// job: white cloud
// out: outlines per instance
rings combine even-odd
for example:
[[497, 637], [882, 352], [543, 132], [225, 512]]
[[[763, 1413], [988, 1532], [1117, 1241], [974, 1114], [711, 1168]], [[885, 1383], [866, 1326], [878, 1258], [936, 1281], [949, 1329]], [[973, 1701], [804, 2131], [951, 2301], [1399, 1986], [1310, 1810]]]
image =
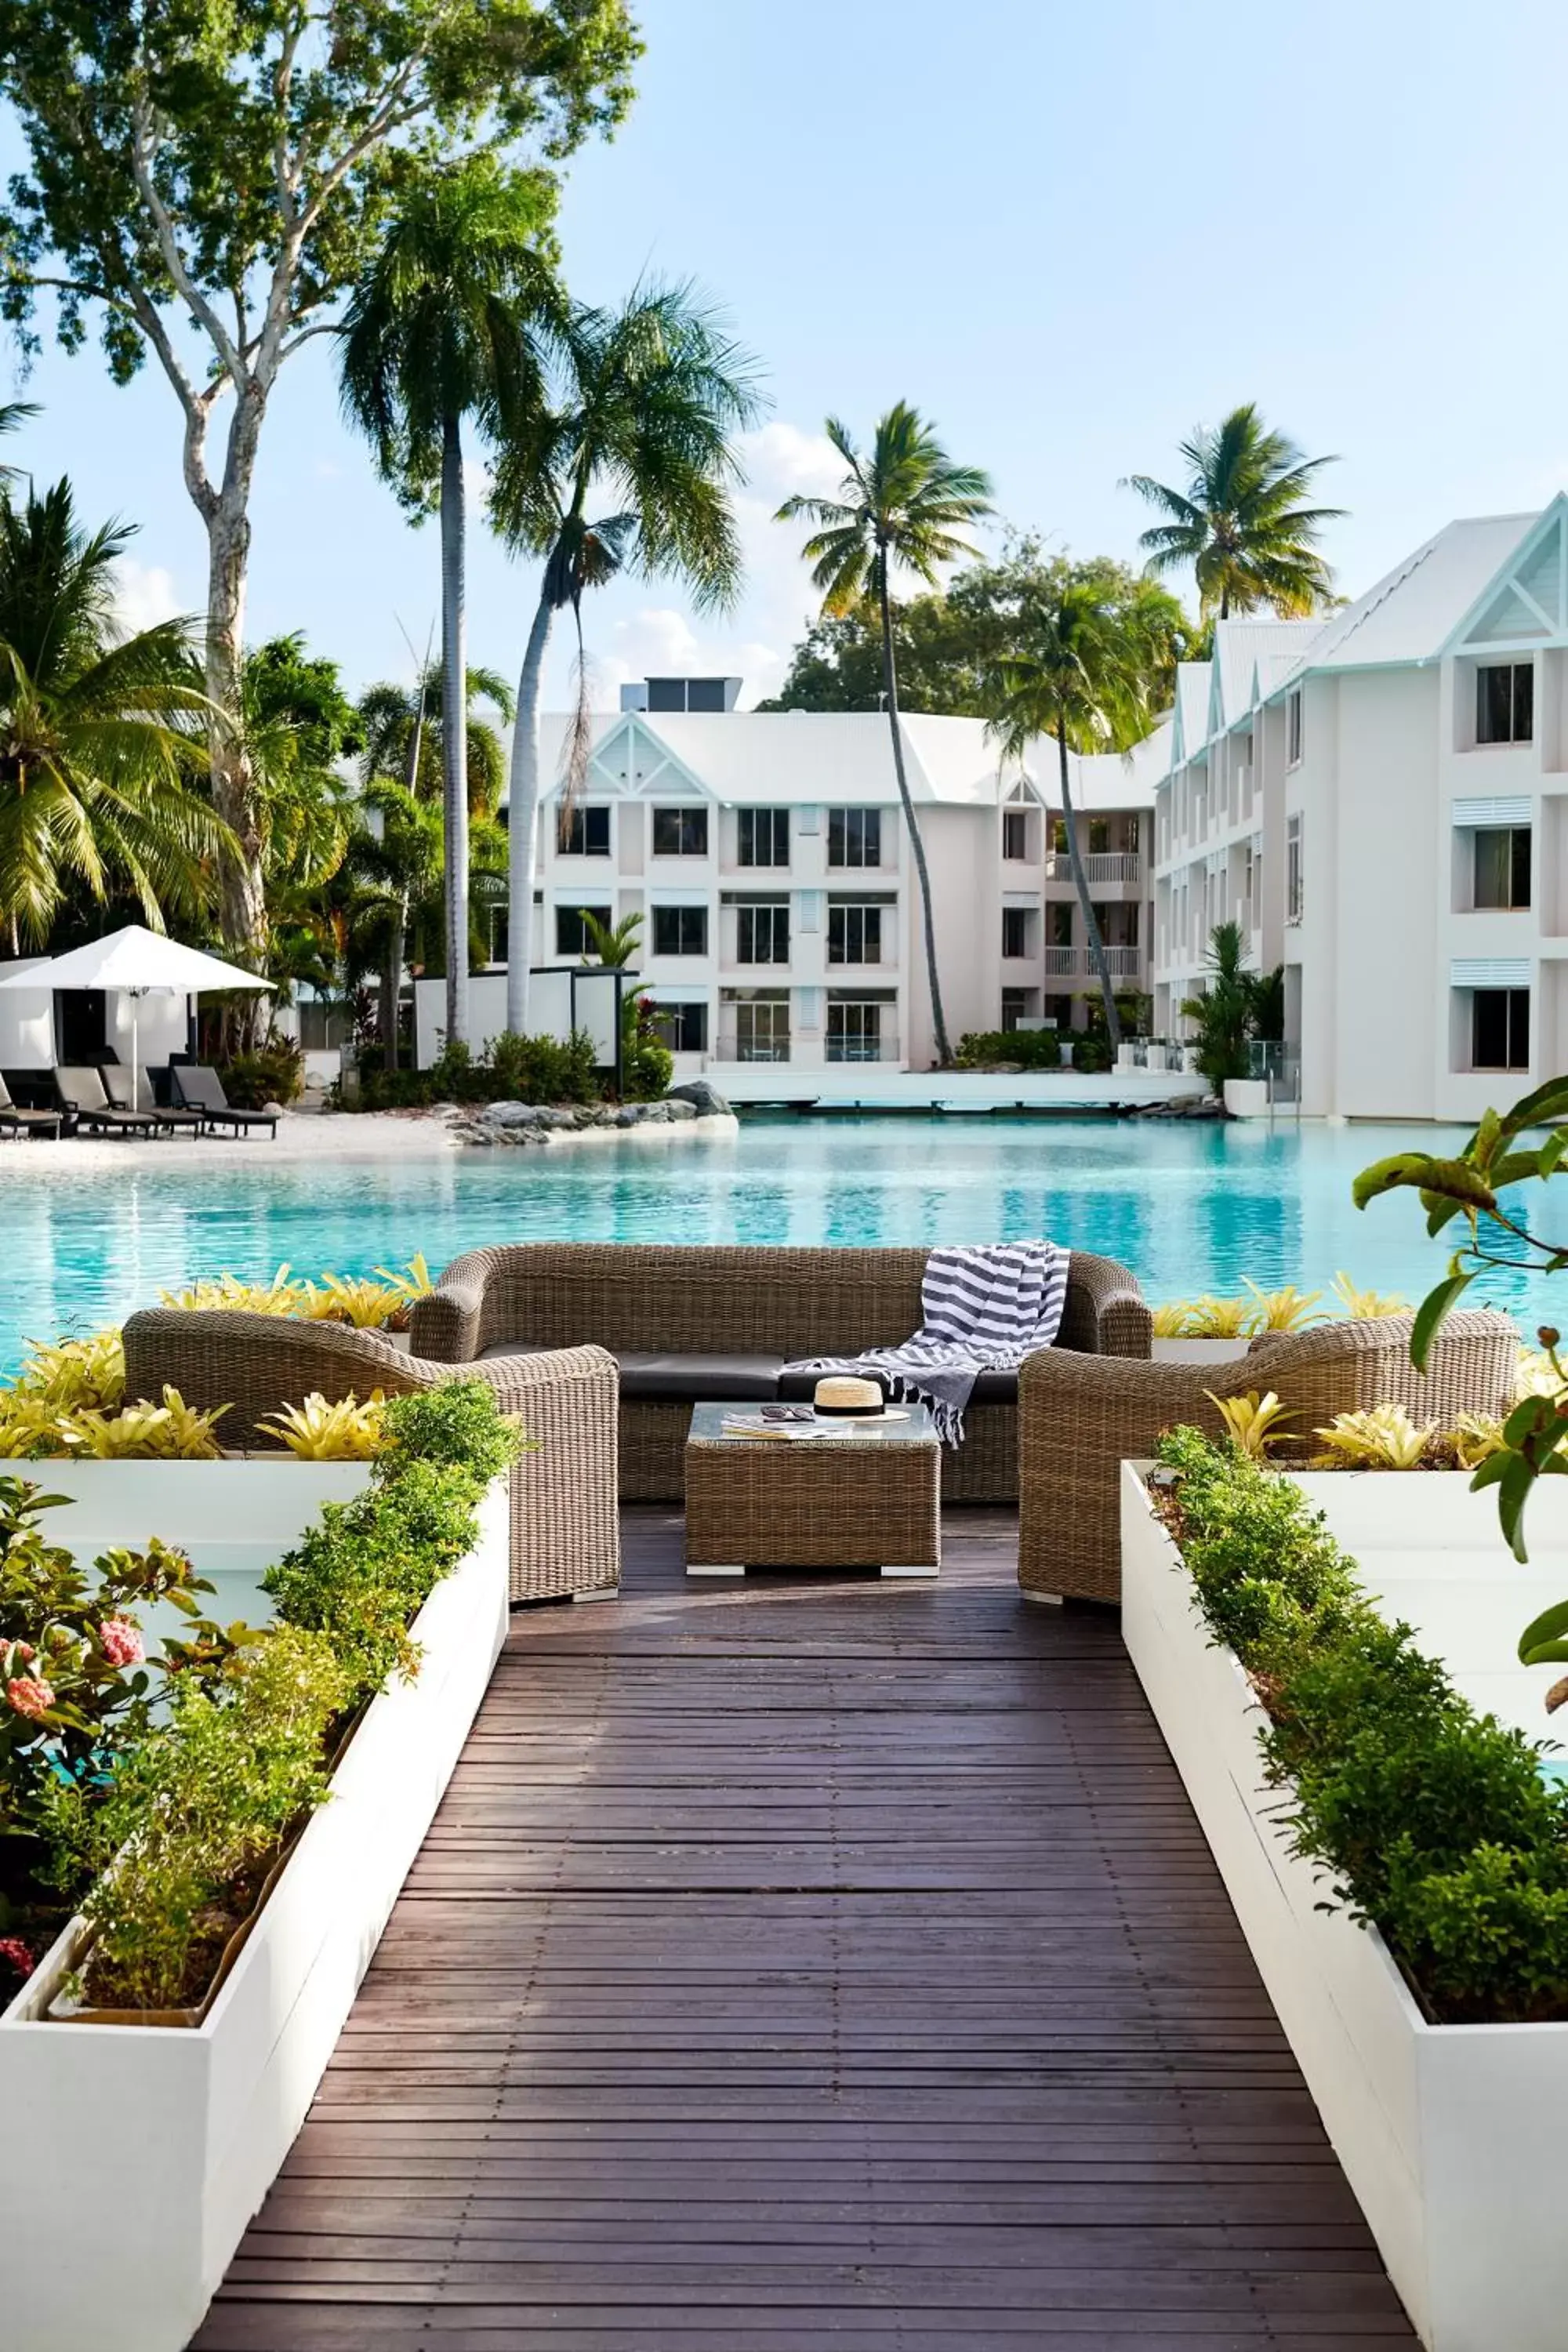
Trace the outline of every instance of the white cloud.
[[143, 565], [132, 557], [122, 557], [116, 567], [115, 606], [117, 620], [130, 635], [174, 617], [187, 609], [176, 593], [172, 573], [163, 567]]

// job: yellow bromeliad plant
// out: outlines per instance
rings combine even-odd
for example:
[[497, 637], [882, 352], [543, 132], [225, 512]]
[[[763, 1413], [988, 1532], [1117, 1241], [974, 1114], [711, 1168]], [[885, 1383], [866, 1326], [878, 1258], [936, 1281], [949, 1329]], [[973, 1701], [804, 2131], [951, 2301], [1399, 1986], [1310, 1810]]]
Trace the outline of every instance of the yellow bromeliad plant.
[[1234, 1339], [1247, 1336], [1252, 1328], [1253, 1303], [1247, 1300], [1226, 1298], [1205, 1294], [1192, 1302], [1187, 1321], [1180, 1336], [1198, 1338]]
[[1262, 1395], [1254, 1390], [1242, 1396], [1220, 1397], [1205, 1391], [1209, 1402], [1215, 1405], [1233, 1443], [1251, 1460], [1264, 1462], [1268, 1449], [1289, 1433], [1280, 1425], [1294, 1417], [1272, 1391]]
[[1314, 1458], [1313, 1467], [1331, 1469], [1400, 1470], [1416, 1469], [1432, 1459], [1437, 1426], [1435, 1423], [1415, 1423], [1400, 1405], [1391, 1403], [1366, 1410], [1338, 1414], [1328, 1426], [1314, 1431], [1327, 1451]]
[[161, 1405], [145, 1399], [124, 1403], [116, 1413], [88, 1408], [57, 1419], [55, 1453], [69, 1451], [89, 1458], [110, 1460], [136, 1459], [206, 1460], [220, 1458], [222, 1451], [216, 1433], [216, 1424], [231, 1408], [226, 1404], [205, 1412], [188, 1405], [177, 1389], [165, 1384]]
[[1245, 1286], [1252, 1294], [1251, 1318], [1246, 1328], [1255, 1333], [1296, 1331], [1325, 1319], [1318, 1310], [1322, 1294], [1316, 1291], [1306, 1295], [1292, 1284], [1268, 1293], [1248, 1279]]
[[276, 1414], [262, 1419], [258, 1425], [298, 1458], [315, 1461], [369, 1460], [381, 1451], [384, 1440], [384, 1417], [386, 1399], [379, 1389], [362, 1403], [352, 1394], [331, 1404], [321, 1392], [311, 1392], [300, 1405], [283, 1404]]
[[160, 1297], [167, 1307], [195, 1311], [230, 1310], [284, 1317], [305, 1314], [310, 1285], [294, 1280], [289, 1265], [282, 1264], [267, 1285], [244, 1283], [226, 1270], [216, 1278], [200, 1281], [180, 1292], [163, 1291]]
[[1394, 1294], [1382, 1294], [1373, 1289], [1363, 1289], [1353, 1284], [1347, 1273], [1342, 1271], [1335, 1276], [1331, 1287], [1343, 1317], [1358, 1320], [1386, 1318], [1411, 1311], [1410, 1301]]

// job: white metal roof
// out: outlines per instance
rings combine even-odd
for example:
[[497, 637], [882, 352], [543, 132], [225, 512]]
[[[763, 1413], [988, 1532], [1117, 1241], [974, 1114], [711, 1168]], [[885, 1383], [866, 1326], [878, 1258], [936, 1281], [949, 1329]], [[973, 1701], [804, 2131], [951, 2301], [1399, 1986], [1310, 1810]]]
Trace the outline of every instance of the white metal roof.
[[[898, 793], [888, 721], [879, 712], [837, 713], [733, 711], [727, 713], [599, 714], [594, 719], [594, 761], [605, 754], [599, 777], [590, 774], [588, 790], [629, 787], [616, 738], [630, 723], [719, 803], [734, 805], [870, 805], [897, 803]], [[909, 786], [915, 805], [994, 807], [1005, 800], [1018, 781], [1019, 762], [1005, 763], [981, 719], [911, 714], [901, 720]], [[1165, 722], [1128, 757], [1068, 755], [1074, 800], [1086, 809], [1107, 810], [1151, 805], [1154, 780], [1169, 765], [1169, 723]], [[1047, 806], [1059, 805], [1058, 757], [1054, 740], [1043, 739], [1031, 745], [1021, 767]], [[552, 713], [541, 724], [542, 786], [547, 795], [558, 788], [569, 719]]]
[[1300, 666], [1302, 672], [1412, 664], [1434, 659], [1539, 519], [1537, 512], [1466, 519], [1452, 521], [1345, 609], [1329, 617]]

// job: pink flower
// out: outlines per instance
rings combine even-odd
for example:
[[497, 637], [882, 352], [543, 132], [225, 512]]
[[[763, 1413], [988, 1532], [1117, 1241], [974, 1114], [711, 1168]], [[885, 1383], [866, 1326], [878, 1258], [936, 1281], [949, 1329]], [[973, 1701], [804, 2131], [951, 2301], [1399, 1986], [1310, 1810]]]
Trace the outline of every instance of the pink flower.
[[38, 1719], [54, 1705], [55, 1692], [50, 1685], [39, 1678], [23, 1676], [11, 1679], [5, 1685], [5, 1694], [12, 1709], [26, 1717]]
[[6, 1963], [24, 1978], [30, 1975], [36, 1965], [36, 1959], [30, 1948], [20, 1937], [4, 1936], [0, 1940], [0, 1962]]
[[145, 1654], [142, 1635], [135, 1624], [129, 1620], [110, 1618], [104, 1621], [100, 1629], [100, 1643], [108, 1664], [120, 1668], [142, 1662]]
[[34, 1659], [36, 1653], [34, 1646], [26, 1642], [17, 1640], [10, 1645], [11, 1655], [13, 1659], [24, 1663], [29, 1663]]

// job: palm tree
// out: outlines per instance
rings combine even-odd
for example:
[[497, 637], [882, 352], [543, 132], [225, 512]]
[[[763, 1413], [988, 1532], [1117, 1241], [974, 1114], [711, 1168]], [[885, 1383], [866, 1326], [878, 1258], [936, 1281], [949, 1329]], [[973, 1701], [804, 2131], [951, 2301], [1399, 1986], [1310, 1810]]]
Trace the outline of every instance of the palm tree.
[[372, 964], [380, 976], [382, 1031], [385, 1070], [395, 1072], [399, 1058], [399, 1007], [410, 924], [417, 909], [431, 903], [441, 891], [443, 869], [441, 815], [437, 805], [383, 776], [365, 785], [361, 806], [376, 820], [357, 831], [349, 854], [353, 884], [346, 914], [350, 965]]
[[150, 926], [161, 929], [169, 915], [197, 917], [211, 905], [222, 860], [238, 846], [195, 782], [206, 766], [197, 732], [210, 718], [189, 622], [172, 620], [126, 637], [116, 629], [114, 568], [133, 531], [112, 522], [89, 535], [77, 521], [71, 486], [64, 480], [20, 503], [0, 498], [0, 909], [13, 949], [44, 944], [69, 883], [79, 883], [101, 904], [114, 888], [130, 890]]
[[[441, 797], [444, 790], [445, 753], [440, 664], [428, 664], [410, 688], [384, 681], [370, 687], [357, 706], [365, 734], [360, 771], [366, 781], [378, 776], [396, 779], [421, 798]], [[505, 772], [505, 755], [500, 731], [480, 713], [480, 704], [492, 705], [504, 725], [512, 721], [514, 705], [509, 682], [491, 668], [469, 666], [463, 720], [469, 820], [496, 813]]]
[[607, 969], [628, 969], [635, 959], [641, 946], [642, 916], [637, 913], [627, 914], [613, 926], [606, 924], [589, 908], [578, 909], [582, 923], [586, 950], [597, 959], [600, 965]]
[[427, 507], [434, 493], [439, 511], [442, 573], [442, 721], [446, 850], [447, 1033], [449, 1043], [468, 1038], [468, 860], [466, 704], [463, 425], [469, 418], [492, 436], [503, 416], [537, 404], [541, 334], [559, 305], [553, 281], [538, 244], [548, 205], [540, 175], [506, 170], [489, 155], [468, 157], [412, 193], [352, 299], [345, 319], [339, 360], [345, 413], [373, 440], [380, 468], [412, 506]]
[[1305, 503], [1314, 478], [1334, 457], [1306, 458], [1286, 436], [1266, 427], [1253, 403], [1233, 410], [1215, 429], [1197, 428], [1179, 451], [1190, 472], [1185, 490], [1170, 488], [1146, 476], [1131, 476], [1130, 485], [1168, 519], [1140, 537], [1152, 572], [1193, 566], [1204, 613], [1224, 618], [1266, 607], [1285, 617], [1307, 615], [1333, 598], [1332, 572], [1315, 545], [1322, 525], [1341, 518], [1342, 511]]
[[874, 603], [880, 621], [884, 692], [891, 735], [895, 773], [921, 897], [926, 959], [938, 1063], [945, 1068], [952, 1063], [940, 985], [927, 857], [907, 782], [899, 707], [891, 600], [891, 574], [901, 566], [932, 587], [942, 567], [977, 552], [957, 529], [990, 515], [990, 479], [981, 469], [953, 464], [919, 413], [901, 401], [879, 420], [869, 454], [859, 453], [844, 424], [829, 417], [825, 431], [847, 468], [837, 500], [794, 496], [778, 510], [777, 520], [803, 517], [818, 526], [803, 550], [827, 618], [839, 618]]
[[559, 344], [559, 363], [549, 400], [502, 438], [491, 505], [492, 517], [514, 549], [544, 559], [541, 584], [520, 675], [509, 797], [508, 1028], [522, 1034], [527, 1022], [540, 774], [540, 698], [543, 659], [554, 619], [569, 607], [577, 626], [578, 691], [562, 814], [565, 823], [586, 769], [589, 730], [582, 634], [584, 593], [626, 573], [677, 577], [688, 586], [700, 610], [721, 610], [733, 603], [742, 577], [741, 551], [731, 493], [741, 474], [733, 439], [761, 411], [751, 361], [687, 285], [638, 288], [617, 310], [575, 308]]
[[1043, 576], [1038, 590], [1020, 604], [1015, 646], [996, 665], [989, 688], [989, 730], [1009, 756], [1022, 757], [1028, 743], [1041, 736], [1054, 736], [1058, 747], [1058, 778], [1069, 860], [1085, 934], [1103, 1003], [1108, 1035], [1113, 1054], [1121, 1041], [1121, 1024], [1104, 947], [1089, 889], [1072, 799], [1069, 752], [1126, 751], [1148, 731], [1153, 720], [1150, 680], [1162, 673], [1163, 644], [1184, 625], [1181, 608], [1168, 593], [1145, 580], [1118, 596], [1093, 566]]
[[1243, 936], [1238, 923], [1231, 919], [1216, 925], [1210, 935], [1202, 993], [1181, 1002], [1180, 1013], [1197, 1026], [1197, 1066], [1215, 1094], [1221, 1093], [1226, 1080], [1247, 1077], [1251, 1067], [1247, 1043], [1256, 1031], [1264, 976], [1245, 969]]

